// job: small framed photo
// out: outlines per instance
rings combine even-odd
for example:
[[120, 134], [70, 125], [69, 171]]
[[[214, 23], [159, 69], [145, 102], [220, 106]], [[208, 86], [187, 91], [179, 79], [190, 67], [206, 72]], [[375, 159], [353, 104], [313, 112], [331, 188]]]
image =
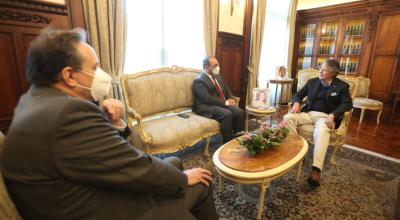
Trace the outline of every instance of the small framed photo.
[[252, 105], [253, 107], [262, 108], [268, 108], [269, 106], [269, 98], [270, 90], [267, 88], [254, 88], [252, 92]]

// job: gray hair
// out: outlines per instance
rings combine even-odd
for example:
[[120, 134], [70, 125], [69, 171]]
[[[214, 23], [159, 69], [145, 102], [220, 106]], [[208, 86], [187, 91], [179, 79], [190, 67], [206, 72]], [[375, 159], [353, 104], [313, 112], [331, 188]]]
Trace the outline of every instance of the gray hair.
[[80, 70], [83, 62], [83, 58], [77, 48], [77, 44], [81, 42], [86, 42], [86, 33], [83, 29], [63, 30], [58, 30], [50, 27], [43, 30], [37, 38], [31, 42], [28, 52], [25, 66], [26, 72], [26, 78], [29, 83], [39, 85], [48, 86], [58, 81], [59, 74], [62, 69], [69, 66], [75, 70]]
[[327, 67], [329, 72], [336, 74], [334, 76], [336, 77], [340, 71], [340, 66], [339, 62], [334, 59], [328, 59], [323, 62]]

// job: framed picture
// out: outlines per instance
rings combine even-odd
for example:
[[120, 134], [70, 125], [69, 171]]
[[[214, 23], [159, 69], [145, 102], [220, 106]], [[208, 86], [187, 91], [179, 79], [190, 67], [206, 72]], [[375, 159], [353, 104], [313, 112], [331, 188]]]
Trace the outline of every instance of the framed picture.
[[252, 105], [253, 107], [262, 108], [268, 108], [269, 106], [269, 98], [270, 90], [267, 88], [254, 88], [252, 92], [253, 96], [252, 97]]

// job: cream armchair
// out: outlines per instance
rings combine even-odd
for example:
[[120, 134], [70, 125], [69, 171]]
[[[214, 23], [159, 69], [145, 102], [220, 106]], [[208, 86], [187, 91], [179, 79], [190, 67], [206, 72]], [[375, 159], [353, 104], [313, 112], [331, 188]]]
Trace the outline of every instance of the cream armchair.
[[361, 113], [359, 121], [359, 123], [361, 123], [363, 119], [365, 112], [365, 110], [374, 110], [379, 111], [377, 117], [377, 124], [381, 123], [380, 122], [380, 117], [382, 113], [383, 107], [383, 103], [377, 100], [371, 99], [368, 98], [369, 92], [370, 83], [370, 79], [363, 77], [359, 76], [359, 87], [357, 90], [355, 97], [353, 101], [353, 107], [355, 108], [359, 108], [361, 109]]
[[[331, 132], [330, 144], [334, 149], [333, 153], [330, 158], [330, 162], [333, 164], [336, 164], [335, 156], [337, 151], [345, 142], [345, 138], [352, 113], [353, 110], [350, 111], [346, 112], [345, 111], [344, 116], [339, 128], [335, 129]], [[305, 69], [298, 72], [298, 77], [297, 92], [306, 84], [309, 79], [314, 78], [319, 76], [319, 71], [315, 69]], [[338, 78], [348, 83], [350, 87], [350, 94], [353, 100], [356, 93], [359, 83], [359, 79], [355, 77], [338, 75]], [[313, 125], [303, 125], [298, 128], [298, 134], [306, 139], [309, 143], [313, 143], [313, 129], [314, 129]], [[291, 109], [292, 103], [289, 103], [289, 109]]]

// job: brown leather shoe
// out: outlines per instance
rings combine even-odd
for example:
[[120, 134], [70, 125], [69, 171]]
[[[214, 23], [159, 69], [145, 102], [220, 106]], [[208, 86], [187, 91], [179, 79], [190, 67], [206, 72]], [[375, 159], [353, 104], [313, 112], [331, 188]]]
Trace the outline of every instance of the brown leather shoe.
[[321, 182], [320, 173], [318, 170], [315, 170], [313, 169], [310, 174], [308, 179], [307, 180], [307, 181], [310, 186], [315, 188], [316, 187], [320, 186], [320, 180]]

